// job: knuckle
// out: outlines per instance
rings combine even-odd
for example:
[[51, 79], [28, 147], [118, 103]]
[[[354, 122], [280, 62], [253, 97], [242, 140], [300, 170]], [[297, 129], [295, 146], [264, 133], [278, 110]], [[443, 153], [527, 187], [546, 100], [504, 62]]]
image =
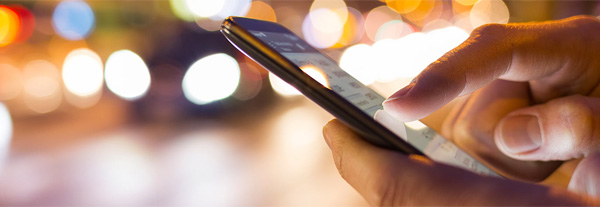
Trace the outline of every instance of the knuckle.
[[597, 18], [592, 16], [582, 15], [578, 15], [580, 16], [575, 16], [569, 19], [567, 22], [572, 23], [578, 25], [600, 25], [600, 20]]
[[552, 103], [553, 108], [559, 113], [558, 115], [562, 118], [572, 118], [583, 119], [590, 118], [592, 111], [589, 105], [587, 104], [586, 97], [581, 95], [576, 95], [565, 98], [559, 100], [559, 101]]
[[548, 117], [562, 120], [565, 130], [573, 144], [574, 147], [584, 147], [582, 149], [588, 149], [594, 138], [594, 117], [593, 110], [587, 101], [587, 97], [580, 95], [575, 95], [566, 98], [560, 99], [551, 103], [550, 113], [554, 112], [557, 113], [557, 117]]

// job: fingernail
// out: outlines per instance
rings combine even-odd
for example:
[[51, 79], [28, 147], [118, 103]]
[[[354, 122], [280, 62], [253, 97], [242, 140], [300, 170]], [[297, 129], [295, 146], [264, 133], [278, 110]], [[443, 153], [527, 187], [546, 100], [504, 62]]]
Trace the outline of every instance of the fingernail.
[[539, 126], [538, 119], [534, 116], [524, 115], [515, 116], [509, 117], [503, 121], [501, 132], [501, 136], [502, 142], [505, 146], [508, 151], [512, 153], [517, 154], [530, 151], [537, 149], [541, 146], [542, 141], [541, 134], [541, 130]]
[[392, 95], [386, 100], [385, 99], [384, 104], [391, 101], [398, 99], [406, 95], [413, 88], [414, 84], [409, 84]]

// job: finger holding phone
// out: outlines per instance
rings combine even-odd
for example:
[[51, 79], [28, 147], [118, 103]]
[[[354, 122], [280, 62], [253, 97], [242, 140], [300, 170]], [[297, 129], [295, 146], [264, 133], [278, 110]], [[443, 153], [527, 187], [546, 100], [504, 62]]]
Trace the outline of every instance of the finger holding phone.
[[577, 168], [569, 185], [570, 192], [520, 182], [481, 177], [471, 173], [428, 161], [414, 156], [408, 158], [397, 153], [375, 147], [360, 139], [345, 126], [334, 120], [324, 127], [324, 135], [333, 152], [337, 167], [344, 178], [373, 205], [529, 205], [575, 205], [592, 204], [600, 189], [600, 125], [600, 38], [600, 22], [597, 18], [580, 16], [552, 22], [499, 25], [485, 25], [475, 30], [468, 40], [433, 63], [417, 77], [413, 83], [394, 94], [383, 104], [386, 111], [401, 121], [410, 121], [422, 118], [458, 97], [464, 97], [456, 105], [444, 122], [441, 133], [474, 156], [491, 164], [498, 170], [531, 180], [536, 180], [547, 171], [553, 169], [560, 161], [585, 157]]

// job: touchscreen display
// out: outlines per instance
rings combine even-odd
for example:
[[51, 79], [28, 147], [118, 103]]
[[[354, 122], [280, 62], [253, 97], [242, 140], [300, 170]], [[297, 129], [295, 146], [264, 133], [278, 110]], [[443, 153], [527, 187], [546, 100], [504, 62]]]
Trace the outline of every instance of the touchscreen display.
[[332, 90], [363, 111], [373, 117], [378, 110], [382, 109], [382, 104], [385, 98], [364, 85], [344, 71], [334, 62], [317, 51], [298, 37], [293, 35], [269, 32], [255, 31], [251, 31], [251, 33], [266, 43], [292, 62], [310, 76], [324, 86]]
[[[440, 162], [460, 167], [474, 171], [480, 174], [496, 176], [498, 175], [464, 152], [454, 144], [424, 125], [418, 121], [407, 125], [406, 123], [398, 121], [384, 111], [382, 105], [385, 98], [363, 84], [340, 68], [337, 63], [322, 54], [307, 43], [295, 35], [284, 33], [279, 33], [260, 31], [249, 31], [256, 37], [261, 40], [293, 63], [304, 72], [325, 87], [330, 89], [338, 94], [394, 133], [434, 160]], [[415, 123], [422, 126], [415, 127]]]

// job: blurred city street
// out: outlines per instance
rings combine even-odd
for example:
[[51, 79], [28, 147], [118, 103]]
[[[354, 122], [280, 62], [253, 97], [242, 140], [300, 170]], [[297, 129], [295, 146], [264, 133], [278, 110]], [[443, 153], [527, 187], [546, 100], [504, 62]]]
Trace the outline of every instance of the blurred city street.
[[[5, 206], [268, 206], [363, 206], [368, 204], [338, 173], [322, 134], [322, 128], [333, 116], [235, 49], [219, 31], [222, 20], [229, 16], [244, 16], [282, 24], [339, 63], [340, 67], [386, 97], [406, 85], [429, 64], [466, 40], [473, 29], [484, 24], [552, 20], [580, 14], [600, 16], [600, 8], [592, 1], [418, 0], [164, 0], [124, 1], [68, 0], [44, 1], [0, 1], [0, 205]], [[545, 183], [564, 187], [575, 164], [568, 163]], [[448, 108], [444, 108], [437, 114], [423, 121], [435, 127], [440, 125]]]

